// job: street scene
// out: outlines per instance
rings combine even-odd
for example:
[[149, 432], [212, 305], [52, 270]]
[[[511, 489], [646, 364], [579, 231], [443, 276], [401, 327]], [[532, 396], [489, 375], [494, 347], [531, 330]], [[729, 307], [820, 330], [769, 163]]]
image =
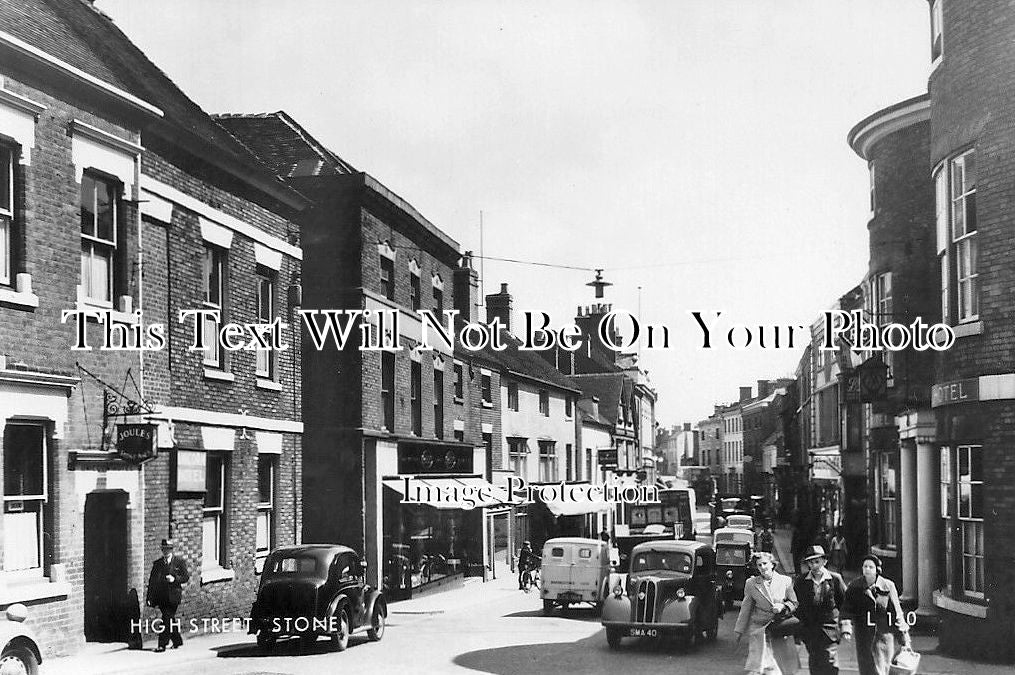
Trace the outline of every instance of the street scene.
[[1015, 3], [981, 0], [678, 2], [391, 0], [177, 0], [0, 0], [0, 673], [306, 673], [350, 668], [365, 672], [656, 672], [836, 675], [991, 674], [1015, 668], [1015, 528], [1015, 362], [1012, 179], [1015, 162]]

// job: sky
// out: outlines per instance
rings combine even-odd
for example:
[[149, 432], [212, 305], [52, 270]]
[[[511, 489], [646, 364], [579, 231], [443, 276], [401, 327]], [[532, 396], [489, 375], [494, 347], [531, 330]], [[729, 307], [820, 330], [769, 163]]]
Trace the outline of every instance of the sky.
[[[97, 5], [187, 94], [209, 113], [286, 111], [335, 154], [379, 180], [468, 250], [482, 254], [483, 291], [494, 294], [506, 282], [514, 300], [516, 335], [523, 311], [547, 312], [555, 329], [572, 323], [578, 307], [602, 301], [641, 320], [642, 338], [630, 351], [637, 351], [658, 395], [657, 420], [662, 427], [709, 416], [715, 404], [736, 400], [739, 386], [793, 374], [802, 352], [799, 328], [793, 349], [785, 346], [786, 326], [807, 326], [864, 277], [868, 262], [868, 176], [866, 164], [845, 143], [849, 128], [873, 112], [926, 91], [930, 60], [928, 4], [922, 0], [655, 0], [636, 1], [344, 0], [95, 0]], [[648, 349], [645, 333], [649, 324], [670, 330], [669, 348]], [[750, 327], [753, 343], [737, 350], [725, 343], [732, 326]], [[586, 285], [598, 267], [612, 285], [600, 301]], [[702, 349], [703, 331], [690, 313], [696, 310], [711, 328], [711, 349]], [[783, 326], [783, 348], [771, 347], [775, 326]], [[744, 345], [745, 328], [736, 329], [737, 346]], [[769, 336], [765, 349], [757, 344], [761, 330]]]

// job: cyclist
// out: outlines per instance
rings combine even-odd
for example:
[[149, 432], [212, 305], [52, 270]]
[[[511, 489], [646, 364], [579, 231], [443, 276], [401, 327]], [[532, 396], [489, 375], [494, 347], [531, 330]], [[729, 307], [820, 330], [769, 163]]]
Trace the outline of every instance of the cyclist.
[[523, 579], [525, 572], [530, 571], [539, 566], [540, 559], [532, 549], [530, 541], [525, 541], [519, 552], [518, 561], [518, 573], [519, 589], [524, 590], [525, 586]]

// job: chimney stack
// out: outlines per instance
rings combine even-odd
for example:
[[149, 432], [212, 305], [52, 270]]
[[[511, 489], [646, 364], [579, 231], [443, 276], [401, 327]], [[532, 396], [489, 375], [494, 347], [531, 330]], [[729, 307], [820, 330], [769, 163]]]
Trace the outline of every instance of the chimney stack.
[[473, 266], [472, 251], [466, 251], [463, 255], [458, 268], [454, 270], [453, 277], [454, 309], [458, 310], [462, 319], [467, 322], [472, 322], [478, 319], [478, 309], [479, 305], [478, 296], [479, 277]]
[[489, 294], [485, 296], [487, 311], [487, 323], [492, 322], [494, 318], [498, 318], [507, 331], [511, 333], [512, 297], [508, 291], [508, 283], [502, 283], [500, 292], [495, 294]]
[[739, 398], [738, 402], [742, 402], [748, 400], [752, 398], [752, 386], [740, 386], [739, 389]]
[[683, 430], [688, 432], [691, 431], [691, 423], [684, 423], [683, 426]]
[[768, 396], [772, 391], [771, 386], [771, 382], [766, 380], [757, 380], [757, 389], [759, 398], [764, 398]]

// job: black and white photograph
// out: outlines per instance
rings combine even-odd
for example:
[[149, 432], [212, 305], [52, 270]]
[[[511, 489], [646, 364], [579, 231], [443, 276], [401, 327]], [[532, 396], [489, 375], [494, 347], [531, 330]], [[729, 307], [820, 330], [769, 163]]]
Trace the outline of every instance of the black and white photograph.
[[427, 673], [680, 673], [700, 675], [1000, 675], [1015, 664], [1015, 0], [96, 0], [0, 0], [0, 675]]

